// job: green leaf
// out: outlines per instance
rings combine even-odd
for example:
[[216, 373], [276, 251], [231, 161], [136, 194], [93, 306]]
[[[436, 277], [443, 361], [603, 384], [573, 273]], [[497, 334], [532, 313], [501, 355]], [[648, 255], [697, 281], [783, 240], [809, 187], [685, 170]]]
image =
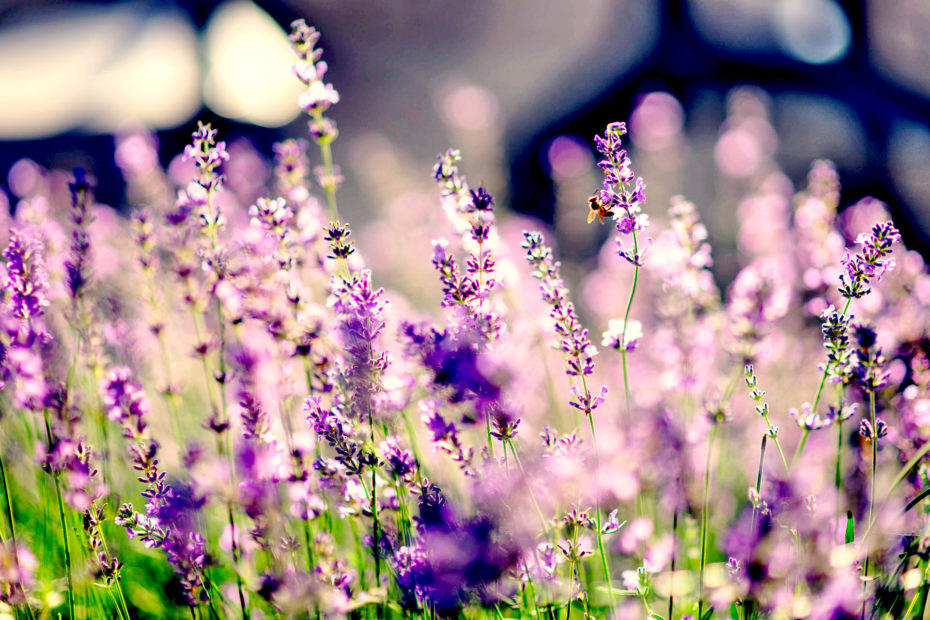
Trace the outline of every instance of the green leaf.
[[711, 607], [706, 611], [705, 611], [700, 620], [709, 620], [713, 617], [713, 613], [714, 609], [715, 608]]
[[854, 521], [853, 516], [851, 511], [847, 511], [847, 517], [845, 533], [845, 544], [851, 544], [854, 540]]
[[649, 616], [652, 618], [656, 620], [665, 620], [661, 615], [654, 613], [653, 613]]

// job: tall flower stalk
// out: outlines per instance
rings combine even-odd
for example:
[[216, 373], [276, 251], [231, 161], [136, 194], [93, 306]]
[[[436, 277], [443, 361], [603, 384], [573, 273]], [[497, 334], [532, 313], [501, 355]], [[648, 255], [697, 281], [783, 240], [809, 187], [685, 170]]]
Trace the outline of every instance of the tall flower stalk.
[[[843, 349], [837, 349], [838, 332], [848, 321], [846, 317], [853, 299], [862, 298], [870, 292], [872, 280], [879, 281], [884, 275], [895, 267], [895, 260], [891, 255], [894, 244], [900, 241], [901, 236], [891, 221], [875, 224], [869, 232], [860, 234], [855, 241], [862, 249], [853, 257], [848, 252], [842, 261], [843, 271], [840, 275], [839, 293], [846, 299], [842, 313], [837, 317], [833, 317], [833, 313], [824, 313], [824, 324], [825, 346], [828, 350], [828, 360], [823, 366], [822, 375], [810, 409], [815, 416], [828, 377], [831, 372], [841, 368], [840, 364], [844, 362]], [[797, 463], [803, 450], [810, 430], [805, 428], [791, 464]]]
[[[523, 248], [527, 251], [527, 260], [533, 268], [533, 276], [540, 280], [540, 289], [543, 299], [550, 307], [550, 312], [566, 363], [566, 374], [571, 377], [580, 376], [581, 384], [580, 392], [574, 384], [570, 390], [572, 397], [568, 403], [587, 417], [595, 450], [598, 484], [600, 475], [600, 456], [597, 448], [596, 435], [593, 413], [606, 399], [607, 387], [603, 386], [598, 394], [592, 394], [585, 379], [594, 372], [593, 356], [598, 352], [588, 338], [588, 330], [581, 326], [573, 304], [568, 298], [568, 293], [561, 278], [559, 263], [553, 260], [551, 248], [545, 245], [543, 237], [539, 232], [524, 232]], [[608, 561], [602, 538], [599, 494], [596, 498], [597, 507], [595, 512], [598, 547], [603, 571], [612, 608], [615, 603]]]
[[[649, 227], [649, 217], [641, 212], [645, 201], [645, 185], [642, 179], [635, 177], [627, 151], [621, 147], [621, 139], [627, 132], [625, 123], [613, 122], [607, 126], [604, 136], [595, 136], [594, 140], [598, 150], [605, 158], [598, 163], [605, 176], [603, 187], [592, 199], [592, 208], [599, 207], [611, 214], [616, 222], [617, 236], [617, 254], [634, 266], [633, 279], [622, 323], [619, 328], [619, 337], [627, 417], [632, 415], [630, 390], [627, 365], [628, 341], [628, 332], [635, 328], [631, 326], [630, 315], [646, 248], [652, 243], [648, 239], [642, 252], [637, 234]], [[624, 237], [631, 237], [632, 249], [627, 248], [623, 241]]]
[[325, 83], [323, 79], [328, 69], [326, 62], [321, 60], [324, 51], [316, 46], [321, 35], [315, 28], [307, 26], [302, 18], [292, 23], [289, 38], [292, 48], [298, 60], [293, 66], [293, 73], [307, 89], [298, 98], [299, 107], [310, 117], [308, 125], [310, 135], [319, 148], [324, 165], [317, 170], [317, 182], [325, 190], [330, 219], [334, 222], [340, 221], [336, 198], [336, 191], [342, 180], [339, 170], [334, 164], [332, 150], [332, 142], [339, 136], [335, 121], [325, 115], [331, 106], [339, 102], [339, 94], [331, 83]]

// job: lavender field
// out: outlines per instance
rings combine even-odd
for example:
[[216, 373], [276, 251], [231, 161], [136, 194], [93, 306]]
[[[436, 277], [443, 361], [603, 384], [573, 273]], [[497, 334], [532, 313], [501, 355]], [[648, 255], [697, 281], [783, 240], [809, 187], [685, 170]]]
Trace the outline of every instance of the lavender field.
[[[761, 146], [757, 180], [740, 194], [732, 278], [720, 278], [701, 211], [684, 196], [653, 198], [628, 147], [626, 119], [614, 119], [587, 145], [563, 144], [569, 166], [591, 155], [590, 185], [567, 214], [592, 259], [562, 254], [548, 225], [514, 213], [469, 171], [469, 151], [449, 148], [430, 169], [403, 171], [434, 182], [429, 204], [394, 202], [372, 234], [341, 215], [340, 138], [332, 113], [341, 96], [329, 81], [318, 32], [300, 20], [292, 23], [293, 76], [304, 86], [296, 105], [307, 115], [307, 137], [278, 142], [269, 153], [237, 152], [211, 124], [198, 123], [187, 148], [163, 168], [153, 134], [139, 127], [118, 134], [113, 152], [126, 184], [126, 210], [98, 204], [94, 170], [19, 167], [22, 193], [0, 217], [0, 484], [0, 618], [352, 618], [573, 619], [930, 618], [930, 274], [921, 254], [907, 249], [886, 205], [866, 196], [840, 204], [841, 177], [830, 160], [812, 161], [806, 184], [795, 189]], [[734, 96], [726, 124], [762, 145], [756, 96], [747, 90]], [[722, 147], [721, 165], [745, 164]], [[254, 181], [263, 166], [270, 182]]]

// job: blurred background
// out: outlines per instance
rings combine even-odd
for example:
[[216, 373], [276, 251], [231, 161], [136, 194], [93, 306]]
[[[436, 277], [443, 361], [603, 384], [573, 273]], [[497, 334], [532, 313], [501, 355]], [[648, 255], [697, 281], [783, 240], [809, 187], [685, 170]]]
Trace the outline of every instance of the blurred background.
[[[289, 22], [301, 16], [321, 31], [328, 76], [343, 97], [330, 113], [341, 129], [334, 149], [346, 179], [339, 206], [352, 223], [376, 218], [389, 205], [436, 202], [429, 173], [437, 153], [453, 145], [463, 151], [468, 178], [488, 185], [500, 204], [555, 224], [563, 253], [581, 259], [591, 255], [608, 230], [585, 224], [586, 198], [600, 186], [591, 138], [613, 120], [629, 120], [635, 170], [646, 179], [650, 211], [664, 213], [670, 196], [681, 192], [698, 205], [717, 243], [718, 273], [725, 281], [736, 269], [735, 213], [737, 199], [776, 169], [800, 189], [813, 159], [828, 157], [838, 164], [845, 206], [869, 194], [887, 202], [910, 247], [927, 252], [930, 225], [930, 3], [921, 0], [685, 0], [471, 1], [452, 0], [138, 1], [101, 3], [34, 0], [0, 0], [0, 203], [11, 209], [28, 190], [34, 163], [43, 168], [87, 167], [98, 177], [97, 200], [120, 208], [124, 184], [114, 158], [114, 133], [143, 125], [156, 131], [160, 161], [167, 166], [188, 141], [197, 119], [213, 122], [228, 143], [270, 156], [273, 141], [307, 135], [295, 103], [299, 90], [286, 37]], [[268, 167], [256, 166], [255, 175], [270, 174]]]

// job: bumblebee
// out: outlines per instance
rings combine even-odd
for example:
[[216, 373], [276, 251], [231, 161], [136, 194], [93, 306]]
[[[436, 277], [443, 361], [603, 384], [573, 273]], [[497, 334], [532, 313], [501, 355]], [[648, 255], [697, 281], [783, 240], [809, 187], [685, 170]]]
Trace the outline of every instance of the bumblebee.
[[612, 216], [612, 210], [605, 205], [597, 195], [593, 195], [589, 197], [588, 201], [590, 208], [587, 218], [587, 223], [592, 223], [596, 217], [602, 225], [604, 222], [604, 217], [608, 217]]

